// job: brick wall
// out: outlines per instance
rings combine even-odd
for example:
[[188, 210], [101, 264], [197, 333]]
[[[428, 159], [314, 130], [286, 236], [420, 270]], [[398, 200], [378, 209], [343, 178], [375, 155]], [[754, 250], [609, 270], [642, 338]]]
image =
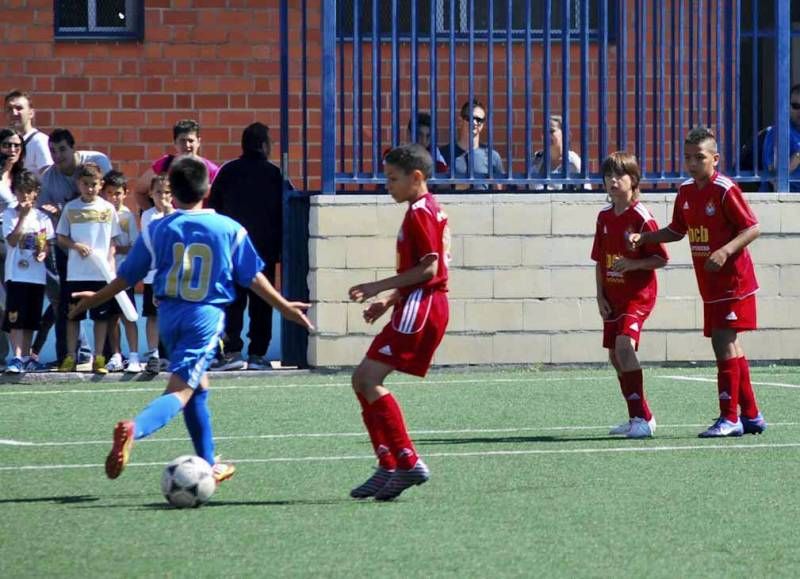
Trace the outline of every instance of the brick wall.
[[[600, 195], [565, 195], [534, 195], [438, 196], [448, 215], [453, 236], [450, 287], [451, 317], [448, 332], [434, 361], [438, 364], [573, 363], [606, 361], [595, 297], [594, 263], [589, 258], [597, 213], [604, 203]], [[394, 274], [395, 236], [405, 210], [385, 196], [323, 196], [312, 199], [310, 222], [310, 268], [311, 314], [321, 333], [310, 338], [308, 355], [311, 366], [354, 365], [361, 359], [371, 339], [386, 321], [369, 327], [361, 318], [362, 305], [347, 302], [347, 289], [353, 285]], [[762, 235], [751, 247], [761, 288], [758, 297], [759, 332], [742, 336], [745, 350], [751, 359], [800, 360], [800, 196], [788, 194], [752, 194], [749, 199], [761, 223]], [[686, 240], [668, 246], [671, 259], [666, 269], [659, 270], [659, 299], [643, 333], [640, 358], [649, 362], [713, 360], [710, 341], [702, 337], [702, 309]], [[668, 223], [674, 198], [673, 194], [643, 195], [643, 200], [661, 225]]]

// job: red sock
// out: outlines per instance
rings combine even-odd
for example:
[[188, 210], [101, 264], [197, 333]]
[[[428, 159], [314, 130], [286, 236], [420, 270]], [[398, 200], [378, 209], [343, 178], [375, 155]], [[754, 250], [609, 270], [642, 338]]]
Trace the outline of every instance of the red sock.
[[741, 414], [746, 418], [752, 419], [758, 415], [759, 411], [756, 400], [750, 377], [749, 365], [746, 358], [743, 356], [737, 359], [739, 370], [739, 402], [741, 409]]
[[650, 411], [644, 395], [643, 382], [643, 374], [641, 369], [633, 371], [625, 372], [622, 374], [620, 379], [627, 405], [630, 417], [641, 417], [648, 421], [652, 419], [652, 415]]
[[740, 380], [739, 363], [737, 358], [731, 358], [725, 360], [717, 361], [718, 371], [718, 390], [719, 398], [720, 416], [731, 422], [738, 422], [738, 414], [739, 386]]
[[[617, 374], [617, 376], [620, 387], [621, 392], [627, 404], [627, 389], [625, 385], [621, 374]], [[635, 416], [631, 412], [630, 404], [628, 406], [629, 418], [633, 418]]]
[[380, 466], [381, 467], [388, 470], [393, 470], [397, 467], [397, 463], [388, 446], [384, 432], [379, 419], [372, 410], [366, 398], [361, 394], [357, 392], [357, 397], [362, 408], [362, 419], [365, 425], [371, 441], [372, 445]]
[[409, 437], [401, 410], [394, 396], [390, 393], [381, 397], [370, 405], [370, 409], [379, 420], [392, 454], [397, 460], [397, 467], [404, 469], [410, 469], [416, 464], [418, 457], [412, 442]]

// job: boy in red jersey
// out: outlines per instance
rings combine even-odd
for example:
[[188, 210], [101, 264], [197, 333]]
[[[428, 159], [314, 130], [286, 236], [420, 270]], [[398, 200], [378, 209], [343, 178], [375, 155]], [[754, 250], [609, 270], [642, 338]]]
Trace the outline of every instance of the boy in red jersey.
[[756, 329], [756, 305], [755, 296], [758, 286], [751, 257], [746, 247], [759, 236], [758, 222], [736, 183], [716, 171], [719, 158], [715, 136], [710, 129], [699, 127], [690, 131], [685, 141], [684, 158], [691, 178], [681, 185], [675, 203], [672, 224], [654, 233], [632, 234], [629, 239], [634, 248], [643, 244], [678, 241], [688, 234], [695, 272], [704, 305], [704, 335], [711, 338], [718, 369], [718, 392], [720, 416], [700, 437], [740, 436], [744, 433], [760, 434], [768, 427], [758, 408], [750, 379], [749, 365], [738, 337], [738, 332]]
[[437, 202], [428, 191], [427, 180], [433, 173], [433, 160], [425, 148], [416, 143], [393, 149], [385, 158], [384, 170], [387, 178], [387, 190], [396, 202], [409, 204], [397, 238], [397, 275], [387, 278], [354, 286], [349, 291], [350, 300], [361, 302], [385, 292], [364, 311], [364, 319], [371, 324], [392, 307], [392, 319], [375, 338], [366, 355], [352, 376], [352, 386], [361, 405], [363, 419], [379, 462], [376, 472], [365, 482], [351, 491], [352, 498], [374, 498], [381, 501], [392, 500], [408, 488], [426, 482], [430, 476], [428, 468], [418, 455], [408, 434], [400, 407], [391, 392], [383, 385], [386, 377], [395, 370], [422, 377], [426, 375], [434, 353], [444, 334], [449, 317], [447, 295], [449, 236], [447, 218]]
[[628, 407], [629, 420], [612, 429], [609, 434], [637, 438], [651, 437], [655, 433], [656, 422], [648, 406], [644, 393], [642, 372], [636, 353], [643, 324], [654, 307], [657, 294], [657, 283], [655, 270], [667, 264], [668, 256], [663, 244], [648, 245], [632, 250], [626, 246], [629, 234], [658, 231], [658, 226], [651, 214], [639, 201], [641, 173], [636, 156], [622, 151], [610, 154], [602, 164], [603, 181], [612, 203], [600, 211], [591, 256], [596, 263], [597, 300], [600, 314], [604, 321], [603, 346], [609, 350], [609, 358], [617, 373], [620, 386]]

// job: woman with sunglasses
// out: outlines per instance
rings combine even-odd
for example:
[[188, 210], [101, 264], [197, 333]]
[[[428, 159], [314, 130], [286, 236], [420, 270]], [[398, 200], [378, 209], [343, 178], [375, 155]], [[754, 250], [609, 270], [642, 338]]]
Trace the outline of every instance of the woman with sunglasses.
[[[555, 179], [561, 178], [564, 162], [563, 139], [563, 124], [561, 115], [551, 115], [549, 121], [550, 176]], [[544, 151], [540, 150], [534, 154], [532, 162], [531, 173], [533, 177], [543, 178], [547, 175]], [[574, 177], [579, 175], [581, 170], [581, 157], [575, 151], [569, 150], [567, 156], [567, 177]], [[573, 191], [581, 189], [590, 189], [590, 185], [573, 186], [575, 185], [565, 186], [559, 183], [545, 185], [539, 184], [533, 185], [532, 189], [537, 191], [546, 190], [554, 190]]]
[[0, 213], [10, 206], [15, 206], [17, 202], [16, 197], [13, 193], [11, 187], [12, 179], [16, 175], [24, 168], [25, 150], [24, 139], [20, 133], [11, 129], [5, 128], [0, 130]]

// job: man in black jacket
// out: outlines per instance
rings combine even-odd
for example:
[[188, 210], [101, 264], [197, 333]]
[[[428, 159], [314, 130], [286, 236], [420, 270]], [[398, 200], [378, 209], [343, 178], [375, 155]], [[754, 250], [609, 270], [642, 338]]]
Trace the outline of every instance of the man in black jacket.
[[[220, 169], [212, 185], [208, 207], [241, 223], [247, 231], [256, 249], [266, 265], [262, 273], [274, 284], [276, 265], [280, 260], [282, 243], [282, 200], [283, 178], [281, 171], [268, 160], [270, 149], [269, 127], [256, 121], [244, 129], [241, 142], [243, 153], [239, 158], [225, 163]], [[248, 336], [250, 340], [247, 365], [249, 369], [257, 370], [271, 368], [266, 355], [272, 335], [272, 308], [250, 291], [237, 286], [237, 299], [227, 307], [223, 354], [211, 365], [214, 370], [237, 370], [246, 367], [242, 354], [243, 342], [241, 338], [244, 310], [249, 300], [250, 326]]]

